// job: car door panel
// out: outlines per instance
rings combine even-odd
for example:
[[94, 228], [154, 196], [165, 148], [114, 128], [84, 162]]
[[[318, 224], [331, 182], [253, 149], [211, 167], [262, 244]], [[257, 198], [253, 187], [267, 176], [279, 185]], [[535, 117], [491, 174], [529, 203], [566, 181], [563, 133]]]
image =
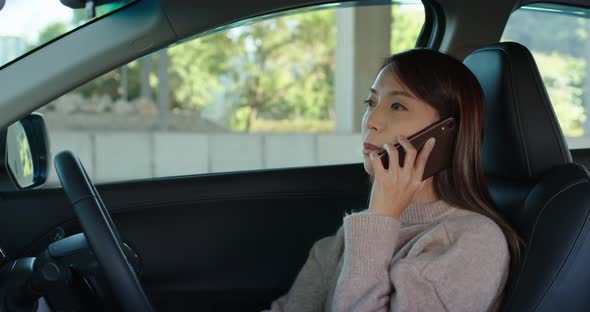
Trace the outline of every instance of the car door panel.
[[[158, 309], [174, 311], [191, 306], [207, 311], [246, 311], [267, 308], [271, 301], [286, 291], [303, 264], [313, 243], [322, 237], [333, 235], [340, 226], [345, 212], [365, 209], [369, 189], [368, 178], [361, 164], [342, 165], [201, 175], [96, 185], [125, 241], [140, 255], [144, 287]], [[0, 209], [0, 231], [1, 245], [9, 255], [25, 256], [31, 244], [60, 225], [68, 235], [79, 232], [79, 226], [62, 190], [58, 188], [7, 194]]]

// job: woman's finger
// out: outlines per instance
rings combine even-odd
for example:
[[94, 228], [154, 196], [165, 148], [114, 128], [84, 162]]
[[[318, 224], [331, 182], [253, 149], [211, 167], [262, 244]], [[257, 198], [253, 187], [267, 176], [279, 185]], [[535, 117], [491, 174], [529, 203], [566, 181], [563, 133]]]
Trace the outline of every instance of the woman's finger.
[[404, 149], [405, 154], [404, 163], [403, 167], [401, 168], [402, 170], [407, 172], [411, 171], [414, 167], [415, 160], [416, 156], [416, 150], [412, 144], [404, 137], [403, 136], [399, 136], [397, 141], [401, 144]]
[[388, 171], [393, 174], [395, 174], [400, 171], [399, 161], [399, 157], [398, 150], [394, 148], [393, 147], [392, 145], [388, 144], [384, 144], [384, 146], [383, 146], [387, 152], [389, 159], [389, 166]]
[[435, 144], [435, 139], [433, 138], [429, 138], [431, 139], [428, 139], [421, 151], [416, 160], [415, 169], [416, 177], [422, 181], [422, 179], [426, 164], [429, 156], [433, 149]]
[[379, 176], [386, 172], [386, 168], [385, 170], [381, 161], [381, 158], [376, 151], [372, 151], [369, 155], [371, 161], [375, 176], [379, 175]]

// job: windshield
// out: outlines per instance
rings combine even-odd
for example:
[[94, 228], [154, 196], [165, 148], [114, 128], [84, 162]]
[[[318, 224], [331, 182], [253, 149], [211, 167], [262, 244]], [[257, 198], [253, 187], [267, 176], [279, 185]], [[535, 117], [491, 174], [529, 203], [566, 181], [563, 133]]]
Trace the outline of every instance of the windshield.
[[[0, 67], [1, 67], [34, 49], [52, 40], [89, 22], [93, 18], [88, 18], [86, 9], [73, 9], [64, 5], [58, 0], [0, 0]], [[109, 13], [134, 0], [124, 0], [96, 7], [96, 18]]]

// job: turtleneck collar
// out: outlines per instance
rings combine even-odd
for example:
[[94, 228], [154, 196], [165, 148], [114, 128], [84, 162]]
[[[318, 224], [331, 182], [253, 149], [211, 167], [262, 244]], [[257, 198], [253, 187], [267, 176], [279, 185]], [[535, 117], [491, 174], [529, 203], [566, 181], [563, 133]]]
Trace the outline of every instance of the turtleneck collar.
[[456, 208], [447, 204], [444, 200], [441, 199], [436, 201], [424, 203], [411, 203], [404, 211], [401, 215], [400, 218], [401, 225], [408, 225], [417, 224], [430, 223], [441, 218], [449, 213]]

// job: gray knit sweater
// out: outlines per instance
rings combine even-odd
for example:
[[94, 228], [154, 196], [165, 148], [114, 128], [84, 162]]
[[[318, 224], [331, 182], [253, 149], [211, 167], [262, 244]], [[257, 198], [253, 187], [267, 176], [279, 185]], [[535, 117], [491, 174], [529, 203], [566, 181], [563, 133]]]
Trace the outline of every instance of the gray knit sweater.
[[335, 235], [318, 240], [313, 246], [306, 261], [288, 292], [273, 302], [267, 312], [372, 311], [496, 311], [502, 299], [502, 292], [508, 276], [510, 255], [506, 239], [498, 225], [485, 216], [449, 205], [442, 200], [428, 203], [412, 203], [403, 213], [399, 219], [389, 216], [375, 214], [364, 211], [344, 216], [343, 225]]

